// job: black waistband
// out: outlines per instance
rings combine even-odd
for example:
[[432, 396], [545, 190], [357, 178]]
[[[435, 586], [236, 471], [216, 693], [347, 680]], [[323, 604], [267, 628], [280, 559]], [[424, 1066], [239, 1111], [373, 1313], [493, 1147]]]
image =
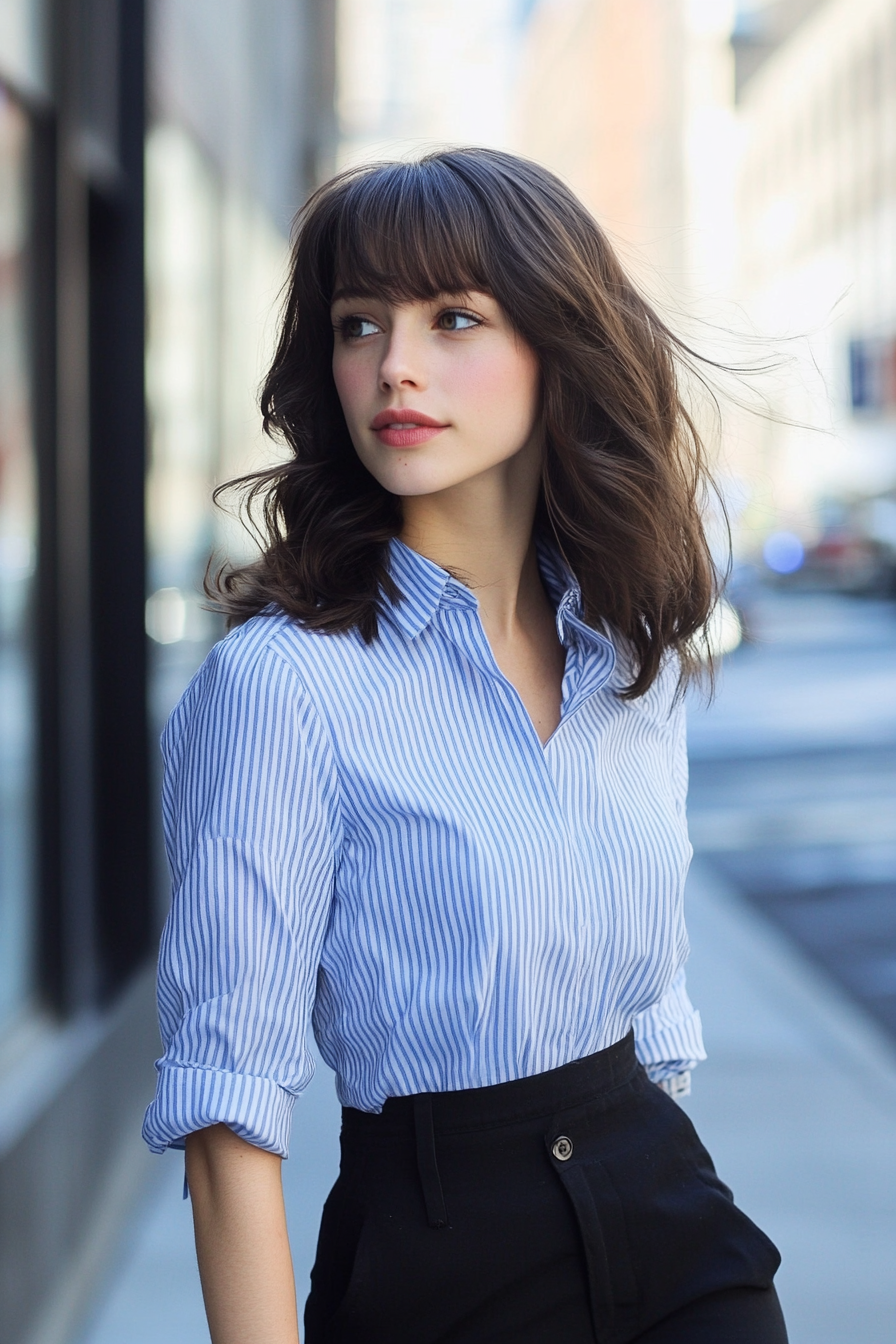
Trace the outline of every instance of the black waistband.
[[[478, 1088], [423, 1094], [431, 1110], [433, 1131], [444, 1133], [489, 1128], [552, 1114], [594, 1101], [631, 1081], [637, 1070], [633, 1031], [624, 1038], [602, 1051], [534, 1076]], [[343, 1108], [343, 1127], [350, 1132], [371, 1137], [406, 1133], [415, 1127], [415, 1109], [419, 1112], [420, 1096], [407, 1096], [387, 1099], [380, 1114], [372, 1114], [348, 1107]]]

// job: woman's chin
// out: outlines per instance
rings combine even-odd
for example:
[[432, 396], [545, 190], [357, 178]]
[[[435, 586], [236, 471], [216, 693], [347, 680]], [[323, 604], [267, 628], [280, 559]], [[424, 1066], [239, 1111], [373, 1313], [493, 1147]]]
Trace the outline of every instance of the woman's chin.
[[407, 498], [435, 495], [460, 485], [477, 473], [463, 473], [444, 471], [420, 470], [394, 470], [374, 473], [381, 486], [392, 494]]

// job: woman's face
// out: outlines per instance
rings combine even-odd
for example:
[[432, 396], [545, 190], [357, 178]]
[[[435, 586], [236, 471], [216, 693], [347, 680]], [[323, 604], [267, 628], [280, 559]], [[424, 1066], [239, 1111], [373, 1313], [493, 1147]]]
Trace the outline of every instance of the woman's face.
[[515, 332], [497, 302], [485, 293], [475, 292], [402, 303], [338, 292], [331, 307], [334, 330], [333, 376], [351, 437], [361, 461], [385, 489], [399, 496], [425, 495], [452, 488], [506, 462], [528, 446], [537, 448], [540, 375], [536, 354]]

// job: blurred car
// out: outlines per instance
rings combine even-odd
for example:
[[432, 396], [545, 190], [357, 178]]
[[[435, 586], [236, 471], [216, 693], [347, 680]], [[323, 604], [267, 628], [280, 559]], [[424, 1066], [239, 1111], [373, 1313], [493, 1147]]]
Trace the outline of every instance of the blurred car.
[[848, 501], [826, 501], [822, 511], [823, 521], [821, 533], [813, 543], [805, 544], [792, 532], [774, 532], [767, 537], [764, 546], [764, 578], [778, 586], [809, 590], [870, 595], [896, 595], [896, 492]]
[[824, 530], [816, 544], [807, 548], [801, 574], [803, 583], [816, 588], [839, 592], [865, 593], [878, 590], [880, 575], [880, 560], [873, 542], [850, 521]]

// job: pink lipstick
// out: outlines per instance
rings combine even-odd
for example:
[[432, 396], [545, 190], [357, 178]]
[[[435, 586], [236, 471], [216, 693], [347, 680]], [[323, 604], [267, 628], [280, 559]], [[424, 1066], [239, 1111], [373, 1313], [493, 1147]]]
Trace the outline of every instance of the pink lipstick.
[[449, 426], [411, 408], [390, 408], [377, 413], [370, 425], [380, 441], [387, 446], [396, 448], [417, 446], [433, 438]]

